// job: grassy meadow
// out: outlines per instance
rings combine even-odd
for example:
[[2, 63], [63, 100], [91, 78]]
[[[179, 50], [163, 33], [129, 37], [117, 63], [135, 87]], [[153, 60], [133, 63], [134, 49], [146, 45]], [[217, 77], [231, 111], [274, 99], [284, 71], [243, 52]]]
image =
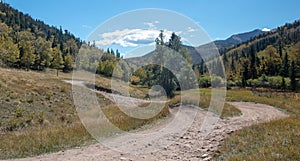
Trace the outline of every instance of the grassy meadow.
[[244, 101], [261, 103], [271, 105], [278, 108], [283, 111], [287, 112], [290, 116], [290, 117], [284, 119], [271, 121], [266, 123], [251, 126], [238, 131], [226, 138], [223, 146], [219, 149], [220, 153], [215, 156], [215, 160], [286, 160], [299, 160], [300, 156], [300, 116], [300, 93], [276, 92], [269, 92], [267, 91], [255, 94], [247, 90], [229, 90], [227, 93], [227, 101]]
[[[32, 156], [59, 151], [79, 146], [87, 145], [96, 142], [85, 129], [78, 117], [72, 97], [72, 85], [64, 82], [63, 79], [72, 79], [72, 73], [59, 73], [59, 77], [56, 77], [56, 72], [52, 70], [42, 73], [9, 69], [4, 69], [0, 68], [0, 120], [0, 159], [19, 158]], [[101, 95], [97, 94], [99, 104], [109, 120], [121, 129], [126, 130], [130, 130], [134, 129], [163, 117], [167, 116], [169, 112], [167, 106], [154, 118], [146, 120], [142, 120], [129, 117], [119, 110], [117, 106], [109, 100], [105, 98]], [[111, 82], [109, 79], [97, 76], [97, 82], [103, 82], [105, 88], [108, 88], [107, 84]], [[130, 89], [132, 90], [141, 91], [137, 89]]]
[[1, 107], [0, 116], [0, 159], [26, 157], [65, 149], [71, 147], [78, 146], [91, 139], [90, 135], [85, 130], [78, 118], [72, 97], [72, 89], [71, 85], [64, 82], [53, 75], [34, 72], [29, 72], [11, 69], [0, 69], [0, 102], [1, 100], [0, 109]]
[[[211, 91], [213, 91], [209, 88], [201, 88], [199, 89], [194, 89], [186, 91], [182, 91], [182, 94], [181, 92], [182, 98], [179, 94], [179, 92], [177, 92], [177, 95], [172, 99], [170, 101], [171, 106], [174, 105], [176, 105], [181, 102], [183, 104], [188, 105], [192, 105], [197, 106], [205, 110], [209, 110], [214, 113], [218, 115], [222, 118], [237, 116], [241, 115], [242, 114], [241, 111], [232, 105], [225, 102], [223, 108], [217, 107], [215, 110], [213, 106], [210, 107], [211, 95]], [[199, 96], [201, 98], [196, 98]], [[216, 92], [218, 92], [217, 89]]]
[[[85, 129], [78, 117], [72, 98], [72, 86], [62, 80], [72, 79], [72, 73], [59, 73], [59, 77], [56, 77], [55, 71], [49, 71], [45, 73], [29, 72], [10, 69], [0, 69], [0, 109], [0, 159], [28, 157], [91, 144], [96, 142]], [[290, 114], [291, 117], [262, 124], [252, 126], [238, 131], [225, 140], [223, 146], [219, 149], [220, 153], [215, 156], [215, 160], [252, 160], [256, 159], [269, 160], [279, 160], [287, 158], [291, 160], [295, 160], [299, 158], [300, 130], [300, 109], [299, 105], [300, 97], [300, 93], [290, 93], [268, 92], [254, 93], [248, 90], [240, 89], [227, 90], [227, 101], [246, 101], [266, 104], [274, 106]], [[172, 99], [168, 100], [160, 114], [150, 119], [140, 119], [132, 118], [123, 113], [115, 104], [101, 95], [97, 94], [98, 101], [103, 111], [109, 120], [118, 127], [123, 130], [133, 130], [150, 123], [156, 120], [169, 115], [169, 109], [180, 104], [195, 105], [207, 110], [210, 103], [211, 89], [199, 89], [200, 93], [200, 99], [196, 98], [196, 89], [182, 92], [183, 96], [183, 101], [179, 93]], [[241, 111], [226, 102], [221, 115], [222, 118], [241, 115]], [[142, 87], [131, 86], [129, 88], [131, 93], [135, 93], [137, 98], [146, 98], [148, 90]], [[95, 84], [101, 88], [110, 89], [110, 79], [99, 76], [96, 76], [96, 80]], [[148, 104], [141, 104], [140, 108], [148, 107]]]

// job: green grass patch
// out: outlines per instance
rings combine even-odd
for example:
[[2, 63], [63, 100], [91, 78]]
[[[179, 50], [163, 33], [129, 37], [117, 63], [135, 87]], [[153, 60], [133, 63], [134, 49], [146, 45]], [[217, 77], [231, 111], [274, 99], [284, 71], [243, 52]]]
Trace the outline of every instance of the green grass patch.
[[292, 116], [284, 119], [271, 121], [269, 122], [251, 126], [238, 131], [226, 138], [221, 148], [219, 149], [220, 153], [215, 156], [215, 160], [299, 160], [300, 156], [300, 118], [300, 108], [299, 93], [286, 93], [270, 92], [266, 91], [261, 93], [253, 93], [247, 90], [229, 90], [227, 93], [227, 100], [234, 101], [245, 101], [261, 103], [271, 105], [289, 113]]
[[298, 160], [300, 157], [300, 146], [300, 118], [287, 118], [289, 119], [278, 120], [267, 123], [252, 126], [238, 131], [232, 135], [228, 138], [220, 149], [221, 153], [218, 157], [218, 160]]

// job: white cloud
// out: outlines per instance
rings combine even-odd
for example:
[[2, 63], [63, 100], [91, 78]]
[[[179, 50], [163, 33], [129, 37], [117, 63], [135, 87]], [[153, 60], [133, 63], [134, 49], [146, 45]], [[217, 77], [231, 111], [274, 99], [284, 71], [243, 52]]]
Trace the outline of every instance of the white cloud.
[[[153, 43], [158, 36], [160, 32], [159, 30], [151, 29], [148, 30], [144, 29], [125, 29], [121, 30], [118, 30], [111, 32], [104, 33], [100, 35], [100, 40], [96, 41], [96, 45], [102, 46], [113, 45], [113, 44], [122, 46], [123, 47], [135, 47], [139, 45], [148, 45], [153, 44]], [[173, 32], [166, 30], [164, 30], [165, 38], [166, 42], [170, 37], [172, 33]], [[180, 34], [182, 32], [176, 32], [176, 34]]]
[[267, 28], [263, 28], [262, 31], [267, 32], [271, 31], [271, 30]]
[[195, 32], [197, 30], [191, 27], [188, 27], [187, 33], [188, 32]]

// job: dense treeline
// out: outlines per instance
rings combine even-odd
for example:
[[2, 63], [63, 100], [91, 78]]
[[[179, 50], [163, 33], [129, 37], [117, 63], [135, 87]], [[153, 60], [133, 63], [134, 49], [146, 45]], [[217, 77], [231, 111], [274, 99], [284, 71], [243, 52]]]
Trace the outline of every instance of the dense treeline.
[[[55, 26], [50, 26], [39, 20], [35, 20], [27, 14], [24, 14], [4, 3], [0, 3], [0, 66], [17, 68], [29, 70], [39, 70], [41, 71], [47, 68], [52, 68], [66, 72], [72, 71], [74, 67], [80, 68], [84, 70], [92, 71], [107, 76], [112, 76], [116, 63], [122, 59], [121, 54], [118, 50], [109, 49], [105, 52], [97, 48], [94, 41], [93, 43], [89, 42], [87, 43], [83, 42], [68, 31], [61, 28], [57, 29]], [[120, 78], [127, 77], [128, 73], [121, 71], [116, 73]], [[75, 66], [75, 59], [78, 55], [78, 53], [82, 54], [76, 59], [80, 59]], [[129, 70], [125, 65], [121, 65], [124, 69]]]
[[39, 20], [35, 20], [27, 14], [24, 14], [4, 3], [0, 3], [0, 40], [1, 38], [0, 47], [0, 62], [1, 66], [15, 67], [18, 68], [38, 70], [43, 70], [49, 67], [57, 69], [62, 69], [65, 71], [70, 71], [73, 67], [74, 58], [79, 49], [82, 44], [81, 40], [77, 38], [67, 30], [59, 29], [55, 27], [47, 25], [43, 22]]
[[[174, 32], [168, 42], [164, 42], [164, 35], [162, 31], [155, 41], [156, 47], [152, 61], [168, 60], [174, 64], [180, 73], [172, 72], [163, 67], [165, 62], [159, 65], [149, 65], [139, 68], [133, 73], [135, 68], [130, 66], [122, 59], [121, 54], [118, 50], [108, 49], [106, 51], [98, 49], [94, 43], [86, 43], [77, 38], [68, 31], [44, 24], [44, 22], [31, 18], [28, 14], [24, 14], [6, 4], [1, 2], [0, 5], [0, 66], [11, 67], [29, 70], [38, 70], [42, 71], [46, 68], [52, 68], [68, 72], [75, 68], [86, 70], [109, 77], [116, 77], [125, 81], [129, 81], [133, 84], [150, 87], [154, 85], [159, 84], [165, 88], [168, 96], [172, 97], [174, 89], [181, 88], [179, 82], [184, 80], [187, 82], [187, 89], [192, 87], [195, 83], [191, 78], [191, 74], [188, 68], [193, 68], [195, 74], [198, 78], [198, 84], [202, 87], [208, 87], [212, 84], [220, 84], [224, 83], [221, 70], [214, 71], [214, 75], [210, 78], [207, 66], [211, 69], [220, 69], [220, 60], [205, 63], [202, 61], [196, 65], [191, 65], [191, 59], [187, 49], [182, 44], [179, 36], [177, 36]], [[229, 86], [256, 87], [266, 87], [287, 90], [299, 90], [300, 64], [300, 20], [293, 23], [282, 26], [269, 32], [266, 32], [244, 43], [235, 46], [229, 49], [223, 49], [220, 51], [226, 71], [227, 83]], [[174, 56], [174, 52], [181, 54], [185, 59], [189, 63], [184, 65], [177, 61]], [[164, 53], [163, 56], [158, 54]], [[76, 56], [80, 53], [79, 57]]]
[[[230, 49], [220, 51], [226, 69], [227, 81], [229, 86], [235, 86], [266, 87], [280, 89], [284, 90], [288, 89], [293, 90], [299, 89], [298, 79], [300, 76], [299, 70], [300, 64], [300, 21], [298, 20], [293, 23], [285, 25], [276, 29], [258, 36], [244, 43], [238, 45]], [[205, 64], [198, 64], [197, 69], [201, 75], [207, 75]], [[203, 76], [199, 78], [200, 85], [207, 79]], [[204, 83], [204, 87], [209, 85]]]
[[122, 79], [126, 81], [129, 81], [129, 74], [131, 70], [127, 64], [120, 55], [119, 51], [117, 49], [116, 52], [112, 49], [107, 49], [107, 51], [106, 51], [99, 49], [93, 45], [83, 44], [80, 49], [79, 54], [77, 57], [76, 64], [75, 66], [77, 70], [84, 70], [103, 75], [107, 77], [115, 77], [119, 79]]

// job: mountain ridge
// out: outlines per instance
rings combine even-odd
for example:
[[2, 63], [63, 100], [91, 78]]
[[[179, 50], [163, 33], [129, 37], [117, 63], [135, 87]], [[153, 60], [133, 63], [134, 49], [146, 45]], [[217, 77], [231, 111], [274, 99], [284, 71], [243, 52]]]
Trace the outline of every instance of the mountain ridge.
[[[215, 49], [210, 49], [215, 46], [217, 48], [214, 50], [221, 50], [228, 49], [235, 46], [236, 45], [238, 45], [264, 33], [265, 32], [259, 29], [256, 29], [254, 30], [242, 33], [232, 35], [226, 39], [224, 40], [218, 40], [196, 47], [185, 45], [184, 46], [188, 49], [192, 60], [192, 64], [198, 64], [200, 63], [202, 59], [199, 53], [200, 51], [204, 51], [213, 50]], [[151, 56], [153, 53], [153, 51], [150, 52], [140, 57], [135, 57], [127, 58], [126, 60], [131, 63], [135, 64], [139, 64], [139, 62], [143, 62], [148, 60]]]
[[214, 42], [216, 46], [220, 49], [229, 48], [233, 45], [237, 45], [246, 41], [250, 40], [250, 39], [255, 37], [259, 35], [264, 33], [265, 32], [259, 29], [255, 29], [253, 30], [241, 33], [231, 35], [231, 36], [224, 40], [215, 40]]

